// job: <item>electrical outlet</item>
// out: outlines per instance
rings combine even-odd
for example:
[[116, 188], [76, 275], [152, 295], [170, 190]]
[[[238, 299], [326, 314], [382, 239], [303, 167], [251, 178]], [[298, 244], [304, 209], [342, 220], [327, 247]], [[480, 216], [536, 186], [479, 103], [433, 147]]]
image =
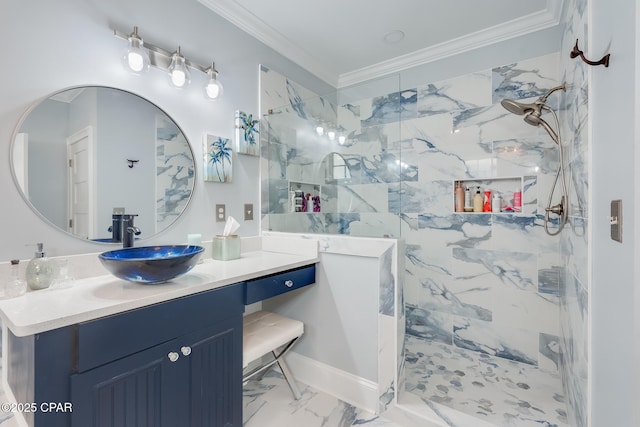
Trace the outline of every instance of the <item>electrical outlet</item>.
[[249, 220], [253, 220], [253, 204], [244, 204], [244, 220], [247, 221]]
[[215, 208], [215, 212], [216, 222], [222, 222], [226, 221], [226, 205], [222, 204], [216, 204]]

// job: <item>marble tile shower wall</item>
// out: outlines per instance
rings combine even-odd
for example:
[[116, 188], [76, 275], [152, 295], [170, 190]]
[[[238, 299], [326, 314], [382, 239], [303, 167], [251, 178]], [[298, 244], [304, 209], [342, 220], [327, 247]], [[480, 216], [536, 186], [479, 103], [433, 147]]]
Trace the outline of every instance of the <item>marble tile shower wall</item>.
[[568, 89], [564, 97], [566, 104], [563, 108], [565, 112], [561, 125], [562, 134], [568, 148], [568, 162], [571, 170], [569, 186], [570, 198], [570, 226], [562, 233], [561, 244], [566, 266], [565, 272], [561, 277], [561, 302], [560, 309], [561, 347], [560, 370], [567, 400], [569, 425], [588, 426], [588, 357], [589, 337], [588, 333], [590, 288], [587, 274], [589, 270], [588, 259], [588, 194], [589, 178], [588, 171], [589, 147], [587, 121], [588, 117], [588, 68], [583, 62], [570, 59], [569, 53], [576, 39], [584, 39], [588, 27], [587, 0], [569, 0], [568, 9], [574, 11], [566, 22], [561, 55], [562, 61], [561, 66]]
[[[318, 118], [320, 100], [313, 105], [291, 103], [293, 85], [287, 84], [285, 108], [296, 114], [271, 114], [267, 120], [269, 143], [263, 146], [269, 160], [268, 228], [279, 231], [313, 232], [402, 237], [406, 242], [406, 279], [407, 333], [421, 338], [487, 353], [546, 369], [557, 370], [559, 283], [562, 261], [559, 254], [559, 239], [545, 236], [542, 225], [544, 206], [557, 166], [557, 150], [544, 131], [528, 125], [498, 105], [501, 98], [535, 98], [560, 82], [558, 53], [537, 58], [344, 105], [328, 113], [350, 135], [345, 145], [324, 145], [299, 130], [314, 128], [304, 121]], [[523, 177], [523, 212], [519, 214], [453, 214], [453, 186], [456, 179], [486, 180], [507, 177]], [[335, 150], [341, 154], [351, 170], [351, 180], [341, 185], [322, 185], [323, 214], [286, 214], [287, 180], [312, 181], [319, 178], [304, 171], [324, 171], [320, 164], [325, 155]], [[286, 119], [287, 127], [283, 128], [281, 119]]]
[[[547, 194], [550, 190], [558, 159], [554, 144], [547, 135], [504, 110], [499, 103], [502, 98], [522, 99], [538, 97], [559, 82], [559, 55], [553, 54], [431, 84], [416, 89], [416, 117], [403, 116], [400, 141], [403, 159], [417, 165], [419, 180], [401, 183], [390, 207], [404, 219], [401, 234], [406, 242], [405, 298], [407, 313], [407, 334], [435, 345], [441, 343], [503, 358], [546, 370], [558, 370], [559, 324], [559, 280], [562, 269], [559, 240], [544, 233], [542, 224]], [[493, 180], [508, 177], [523, 177], [523, 212], [519, 214], [457, 214], [452, 212], [453, 181], [457, 179]]]
[[[586, 239], [587, 140], [586, 135], [586, 78], [575, 62], [564, 62], [569, 53], [564, 51], [367, 99], [345, 103], [337, 107], [265, 68], [262, 82], [268, 81], [269, 94], [262, 101], [262, 111], [276, 111], [263, 119], [262, 166], [270, 172], [263, 183], [263, 226], [264, 230], [398, 237], [405, 241], [404, 295], [407, 339], [403, 344], [408, 355], [412, 353], [411, 343], [422, 352], [431, 345], [434, 353], [441, 353], [442, 345], [473, 351], [522, 364], [529, 373], [536, 369], [561, 373], [568, 402], [570, 425], [586, 425], [587, 320]], [[529, 125], [500, 106], [501, 98], [533, 100], [565, 80], [571, 85], [566, 94], [549, 99], [560, 111], [563, 142], [570, 145], [571, 179], [571, 226], [558, 237], [547, 236], [543, 229], [544, 210], [558, 163], [558, 150], [544, 130]], [[499, 178], [522, 178], [523, 187], [523, 213], [453, 213], [453, 181], [460, 179], [500, 182]], [[322, 182], [322, 213], [287, 213], [288, 181]], [[326, 182], [324, 158], [333, 151], [342, 155], [351, 171], [351, 179], [340, 182]], [[330, 144], [312, 134], [318, 119], [341, 126], [349, 137], [344, 145]], [[584, 1], [578, 0], [575, 28], [582, 28]], [[566, 39], [575, 38], [569, 24]]]

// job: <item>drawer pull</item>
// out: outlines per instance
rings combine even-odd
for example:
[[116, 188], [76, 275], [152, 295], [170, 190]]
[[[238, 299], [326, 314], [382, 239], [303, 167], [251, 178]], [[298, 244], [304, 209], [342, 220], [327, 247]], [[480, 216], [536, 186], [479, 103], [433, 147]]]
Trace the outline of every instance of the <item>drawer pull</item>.
[[190, 355], [192, 350], [191, 349], [189, 346], [183, 346], [182, 348], [181, 346], [181, 351], [184, 356], [188, 356]]
[[289, 288], [293, 286], [294, 284], [295, 283], [291, 280], [286, 280], [284, 283], [286, 287], [290, 287]]
[[172, 362], [176, 362], [179, 358], [179, 354], [176, 352], [170, 352], [168, 355], [169, 360]]

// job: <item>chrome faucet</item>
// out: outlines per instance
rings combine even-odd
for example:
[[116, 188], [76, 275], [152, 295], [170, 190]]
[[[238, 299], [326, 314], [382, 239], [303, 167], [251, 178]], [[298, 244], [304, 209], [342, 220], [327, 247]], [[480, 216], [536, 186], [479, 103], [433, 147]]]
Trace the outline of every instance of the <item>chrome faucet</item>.
[[123, 214], [121, 220], [121, 227], [123, 248], [133, 247], [134, 245], [135, 236], [141, 235], [141, 231], [138, 227], [134, 226], [134, 218], [139, 215], [135, 214]]

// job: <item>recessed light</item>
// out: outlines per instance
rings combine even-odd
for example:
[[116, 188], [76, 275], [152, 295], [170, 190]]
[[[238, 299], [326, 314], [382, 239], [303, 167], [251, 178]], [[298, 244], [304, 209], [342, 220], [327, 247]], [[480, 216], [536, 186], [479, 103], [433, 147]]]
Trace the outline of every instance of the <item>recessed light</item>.
[[392, 44], [397, 43], [403, 40], [405, 36], [404, 32], [400, 30], [396, 30], [388, 32], [384, 35], [382, 39], [384, 43]]

